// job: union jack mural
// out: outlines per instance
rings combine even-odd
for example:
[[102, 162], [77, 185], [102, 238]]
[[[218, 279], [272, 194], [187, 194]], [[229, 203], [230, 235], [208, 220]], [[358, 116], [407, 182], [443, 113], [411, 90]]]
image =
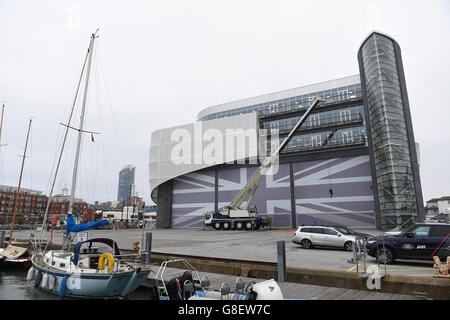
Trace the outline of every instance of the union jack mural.
[[174, 179], [173, 184], [172, 215], [172, 228], [202, 227], [203, 215], [207, 212], [213, 211], [215, 204], [215, 170], [202, 170], [204, 171], [193, 172]]
[[[269, 215], [273, 217], [273, 227], [291, 227], [295, 225], [333, 224], [354, 227], [371, 227], [375, 226], [373, 193], [368, 155], [353, 157], [334, 158], [325, 160], [298, 162], [293, 164], [294, 193], [296, 216], [296, 221], [292, 221], [291, 204], [290, 164], [280, 164], [275, 174], [267, 175], [263, 177], [252, 201], [257, 208], [259, 215]], [[172, 227], [201, 227], [204, 213], [214, 210], [215, 200], [215, 170], [206, 170], [188, 174], [174, 179], [173, 188]], [[242, 189], [257, 167], [244, 167], [242, 168], [224, 168], [218, 169], [218, 208], [222, 207], [231, 201], [238, 191]]]

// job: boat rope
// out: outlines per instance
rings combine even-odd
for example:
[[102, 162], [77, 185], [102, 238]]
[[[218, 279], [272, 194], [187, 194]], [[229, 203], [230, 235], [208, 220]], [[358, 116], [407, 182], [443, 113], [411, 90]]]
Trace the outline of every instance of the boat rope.
[[[42, 227], [41, 240], [44, 240], [44, 236], [46, 228], [48, 213], [50, 206], [54, 188], [63, 153], [68, 133], [69, 127], [66, 127], [60, 153], [55, 171], [52, 185], [47, 202], [46, 208], [43, 220]], [[79, 90], [82, 82], [84, 71], [89, 54], [86, 52], [86, 56], [82, 66], [81, 73], [79, 78], [77, 87], [76, 92], [67, 124], [70, 125], [73, 116], [74, 110], [77, 100]], [[44, 251], [46, 250], [49, 242], [45, 245]]]

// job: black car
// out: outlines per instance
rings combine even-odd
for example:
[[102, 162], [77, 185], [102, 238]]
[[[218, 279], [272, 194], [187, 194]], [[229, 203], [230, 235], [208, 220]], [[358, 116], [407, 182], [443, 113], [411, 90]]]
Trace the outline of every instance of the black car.
[[383, 250], [383, 240], [372, 238], [368, 239], [367, 253], [382, 263], [392, 264], [397, 259], [432, 260], [432, 256], [437, 256], [442, 260], [446, 260], [447, 256], [450, 256], [450, 224], [437, 223], [433, 224], [425, 223], [418, 223], [412, 225], [408, 228], [398, 235], [385, 237]]

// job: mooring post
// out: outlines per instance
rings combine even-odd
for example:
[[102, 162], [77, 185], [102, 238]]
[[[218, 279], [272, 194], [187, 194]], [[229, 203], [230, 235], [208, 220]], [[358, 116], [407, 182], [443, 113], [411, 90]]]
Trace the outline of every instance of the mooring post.
[[277, 241], [277, 259], [278, 263], [277, 265], [278, 277], [278, 281], [281, 282], [286, 282], [286, 260], [285, 245], [285, 241], [280, 240], [282, 241]]
[[4, 246], [5, 232], [6, 231], [2, 230], [0, 232], [0, 248], [4, 248]]
[[152, 239], [152, 234], [151, 232], [147, 232], [146, 235], [146, 244], [145, 248], [146, 252], [146, 264], [150, 264], [151, 259], [151, 255]]

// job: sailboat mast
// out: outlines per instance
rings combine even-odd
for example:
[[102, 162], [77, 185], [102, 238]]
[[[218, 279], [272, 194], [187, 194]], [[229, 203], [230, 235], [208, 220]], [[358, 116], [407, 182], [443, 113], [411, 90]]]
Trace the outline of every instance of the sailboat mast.
[[53, 179], [53, 181], [48, 199], [44, 215], [42, 229], [41, 239], [43, 239], [44, 234], [46, 227], [48, 214], [52, 199], [54, 187], [56, 183], [56, 180], [61, 162], [63, 153], [65, 146], [73, 114], [78, 96], [79, 90], [81, 85], [84, 72], [89, 55], [89, 52], [87, 52], [82, 68], [75, 95], [70, 114], [66, 128], [62, 144], [61, 150]]
[[2, 129], [3, 123], [4, 109], [5, 105], [3, 103], [2, 105], [2, 111], [1, 115], [0, 128], [0, 148], [1, 146], [1, 141]]
[[25, 146], [24, 151], [21, 168], [19, 179], [19, 181], [17, 191], [14, 200], [14, 204], [13, 208], [14, 208], [13, 212], [13, 216], [10, 231], [9, 245], [12, 241], [13, 230], [15, 222], [15, 218], [17, 209], [17, 202], [20, 194], [20, 190], [22, 177], [27, 148], [32, 120], [30, 118], [27, 134]]
[[94, 45], [94, 41], [96, 37], [97, 30], [94, 34], [92, 34], [90, 43], [88, 51], [89, 53], [85, 83], [85, 88], [84, 93], [81, 113], [80, 120], [80, 126], [78, 130], [78, 137], [76, 153], [75, 157], [75, 161], [72, 179], [71, 193], [70, 197], [69, 208], [69, 214], [73, 213], [73, 207], [77, 176], [79, 157], [80, 155], [81, 141], [83, 130], [84, 119], [88, 88], [91, 64], [92, 60], [92, 56]]

